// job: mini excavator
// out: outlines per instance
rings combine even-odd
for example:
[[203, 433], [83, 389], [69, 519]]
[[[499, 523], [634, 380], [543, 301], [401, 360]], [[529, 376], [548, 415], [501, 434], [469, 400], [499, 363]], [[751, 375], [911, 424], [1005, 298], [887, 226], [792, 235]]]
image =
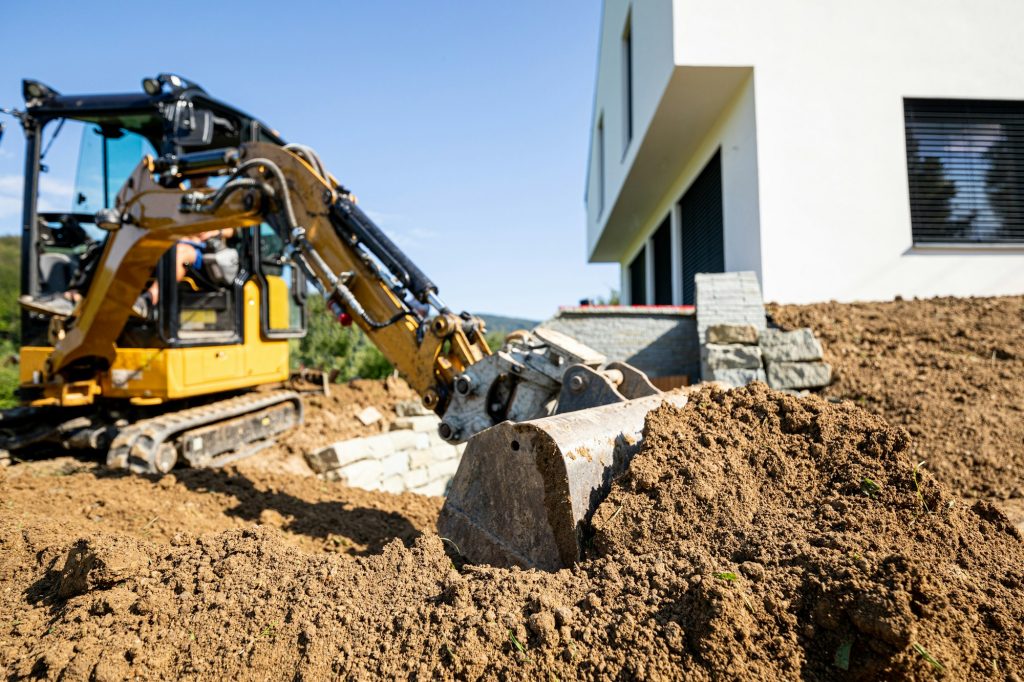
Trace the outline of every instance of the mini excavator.
[[[357, 325], [441, 419], [438, 432], [447, 442], [469, 442], [442, 514], [440, 530], [474, 561], [554, 568], [579, 558], [583, 526], [635, 449], [645, 414], [664, 399], [643, 373], [624, 363], [612, 362], [571, 338], [543, 328], [511, 334], [501, 349], [488, 348], [483, 320], [466, 312], [454, 313], [439, 297], [438, 287], [389, 239], [307, 145], [290, 144], [263, 122], [210, 96], [202, 87], [175, 74], [144, 79], [141, 93], [65, 95], [38, 81], [23, 81], [24, 110], [4, 110], [20, 120], [26, 144], [21, 270], [20, 406], [0, 414], [0, 447], [12, 454], [43, 446], [102, 452], [108, 466], [156, 476], [177, 466], [214, 467], [251, 455], [303, 420], [298, 394], [280, 387], [289, 376], [289, 341], [306, 333], [307, 297], [319, 294], [340, 323]], [[69, 120], [82, 129], [76, 186], [69, 211], [46, 210], [39, 198], [46, 150]]]

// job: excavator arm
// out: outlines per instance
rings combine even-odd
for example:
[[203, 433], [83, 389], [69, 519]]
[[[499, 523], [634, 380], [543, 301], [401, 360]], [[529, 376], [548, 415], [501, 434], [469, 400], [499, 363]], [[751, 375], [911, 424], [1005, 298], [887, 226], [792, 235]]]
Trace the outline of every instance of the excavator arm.
[[[605, 358], [573, 340], [549, 330], [515, 333], [495, 353], [486, 345], [482, 320], [465, 313], [455, 315], [440, 301], [435, 284], [401, 252], [359, 207], [353, 196], [325, 171], [317, 155], [307, 147], [249, 143], [238, 148], [143, 160], [120, 191], [115, 210], [98, 214], [96, 223], [111, 231], [94, 279], [80, 310], [60, 333], [47, 367], [49, 383], [58, 387], [79, 373], [109, 365], [132, 303], [164, 252], [185, 235], [221, 228], [250, 228], [266, 220], [289, 239], [283, 258], [303, 270], [318, 287], [335, 317], [356, 323], [442, 419], [438, 433], [449, 442], [470, 441], [442, 511], [438, 528], [474, 560], [553, 568], [570, 563], [580, 556], [585, 526], [595, 506], [636, 449], [645, 413], [662, 399], [644, 374], [624, 363], [605, 363]], [[184, 180], [199, 175], [228, 176], [220, 189], [186, 190]]]

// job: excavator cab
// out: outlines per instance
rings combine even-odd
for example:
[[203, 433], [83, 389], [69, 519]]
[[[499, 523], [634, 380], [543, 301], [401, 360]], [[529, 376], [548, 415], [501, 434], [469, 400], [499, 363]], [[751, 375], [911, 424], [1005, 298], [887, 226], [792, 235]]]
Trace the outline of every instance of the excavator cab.
[[[181, 78], [166, 76], [169, 87], [154, 88], [154, 94], [63, 96], [41, 83], [25, 81], [26, 110], [22, 118], [26, 133], [26, 184], [22, 282], [25, 305], [22, 322], [24, 346], [48, 346], [51, 316], [70, 312], [74, 302], [84, 296], [108, 234], [96, 222], [97, 211], [113, 209], [118, 191], [143, 157], [234, 147], [254, 139], [284, 144], [269, 128], [243, 113], [210, 99], [199, 87]], [[199, 258], [182, 278], [176, 264], [176, 249], [169, 249], [153, 272], [150, 285], [157, 303], [130, 318], [118, 343], [120, 347], [168, 348], [213, 343], [239, 343], [244, 333], [241, 302], [246, 275], [251, 275], [266, 295], [261, 317], [268, 339], [301, 335], [305, 327], [303, 275], [279, 264], [287, 236], [266, 223], [257, 230], [237, 231], [216, 243], [217, 259], [202, 258], [211, 247], [202, 239], [182, 240], [200, 250]], [[217, 177], [208, 181], [215, 189]]]

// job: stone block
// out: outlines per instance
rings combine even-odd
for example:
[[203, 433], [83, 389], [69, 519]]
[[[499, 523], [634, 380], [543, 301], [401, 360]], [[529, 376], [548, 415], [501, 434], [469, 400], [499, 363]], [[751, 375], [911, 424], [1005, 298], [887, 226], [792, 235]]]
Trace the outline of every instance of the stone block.
[[423, 406], [421, 402], [417, 400], [399, 401], [395, 406], [396, 414], [400, 417], [408, 417], [434, 415], [432, 411]]
[[381, 477], [385, 478], [391, 475], [401, 475], [405, 473], [410, 469], [409, 454], [403, 451], [401, 451], [380, 460], [380, 465]]
[[762, 367], [762, 358], [760, 348], [756, 346], [740, 345], [718, 345], [708, 344], [705, 348], [704, 361], [711, 372], [722, 369], [757, 369]]
[[442, 478], [452, 478], [459, 466], [460, 460], [456, 459], [448, 459], [450, 460], [436, 461], [428, 465], [428, 479], [432, 481]]
[[428, 496], [444, 496], [447, 492], [451, 478], [439, 479], [413, 489], [410, 491], [418, 494]]
[[427, 467], [436, 462], [446, 461], [454, 459], [457, 460], [461, 455], [461, 451], [458, 447], [445, 443], [440, 445], [436, 445], [426, 449], [409, 452], [409, 469], [415, 469], [423, 467]]
[[757, 327], [751, 324], [719, 324], [710, 326], [707, 330], [706, 339], [708, 344], [732, 344], [755, 345], [758, 343], [758, 331]]
[[428, 471], [425, 467], [408, 471], [403, 477], [405, 482], [406, 489], [413, 489], [425, 485], [429, 482]]
[[383, 417], [382, 413], [375, 407], [371, 406], [365, 408], [356, 414], [356, 419], [361, 423], [366, 426], [373, 424], [381, 420]]
[[737, 369], [723, 369], [712, 371], [707, 378], [708, 381], [716, 381], [734, 388], [747, 385], [756, 381], [765, 382], [767, 381], [766, 375], [764, 369], [750, 369], [741, 368]]
[[392, 451], [403, 451], [421, 449], [427, 449], [430, 445], [430, 436], [426, 433], [406, 430], [394, 431], [383, 434], [391, 439]]
[[405, 478], [400, 475], [394, 475], [383, 479], [377, 489], [387, 492], [397, 494], [407, 491], [407, 484]]
[[767, 375], [769, 385], [776, 389], [793, 389], [816, 388], [828, 385], [832, 378], [832, 369], [829, 364], [822, 362], [776, 362], [768, 365]]
[[[350, 463], [365, 459], [381, 458], [394, 452], [397, 447], [391, 433], [362, 438], [352, 439], [338, 442], [314, 452], [305, 454], [307, 462], [314, 471], [321, 473], [344, 466]], [[415, 441], [418, 434], [410, 433], [411, 441]]]
[[406, 430], [427, 433], [436, 431], [441, 420], [435, 415], [431, 414], [429, 415], [399, 417], [391, 424], [390, 429], [394, 431]]
[[780, 362], [805, 362], [822, 360], [823, 354], [821, 344], [815, 337], [812, 330], [807, 327], [792, 331], [785, 331], [770, 329], [761, 333], [759, 342], [765, 362], [769, 364]]
[[337, 470], [339, 480], [349, 486], [369, 489], [373, 489], [381, 481], [382, 475], [381, 461], [373, 459], [366, 459], [346, 465]]

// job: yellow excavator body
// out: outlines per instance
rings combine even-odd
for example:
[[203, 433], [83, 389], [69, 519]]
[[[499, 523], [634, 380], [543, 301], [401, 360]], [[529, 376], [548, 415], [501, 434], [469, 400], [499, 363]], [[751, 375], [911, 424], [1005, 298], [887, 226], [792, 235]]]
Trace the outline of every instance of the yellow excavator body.
[[[260, 332], [261, 291], [254, 281], [244, 284], [242, 305], [243, 331], [241, 343], [224, 345], [157, 348], [115, 348], [115, 358], [108, 369], [99, 371], [86, 380], [47, 383], [44, 395], [27, 402], [31, 406], [55, 406], [76, 407], [90, 404], [102, 398], [127, 400], [136, 405], [157, 405], [168, 401], [233, 391], [286, 381], [290, 374], [288, 341], [265, 339]], [[21, 385], [30, 388], [39, 384], [54, 349], [50, 347], [27, 346], [21, 348], [19, 360]], [[271, 327], [286, 328], [289, 314], [288, 291], [280, 277], [268, 276], [268, 303]], [[207, 310], [187, 310], [188, 317], [203, 318]]]

